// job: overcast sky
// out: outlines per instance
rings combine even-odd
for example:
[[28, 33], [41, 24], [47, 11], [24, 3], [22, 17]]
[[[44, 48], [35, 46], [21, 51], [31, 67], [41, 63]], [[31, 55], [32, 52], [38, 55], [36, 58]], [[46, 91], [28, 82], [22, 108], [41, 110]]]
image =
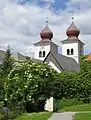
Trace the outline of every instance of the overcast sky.
[[28, 55], [35, 50], [33, 44], [40, 40], [40, 36], [39, 35], [41, 31], [45, 26], [45, 22], [47, 17], [48, 17], [49, 25], [54, 34], [54, 36], [53, 41], [61, 47], [61, 45], [60, 41], [61, 41], [67, 38], [66, 34], [66, 29], [68, 28], [72, 21], [71, 18], [74, 17], [74, 21], [76, 25], [77, 25], [81, 32], [79, 39], [86, 44], [85, 47], [85, 53], [87, 54], [91, 52], [91, 0], [0, 0], [0, 46], [6, 47], [8, 44], [10, 45], [12, 50], [21, 52]]

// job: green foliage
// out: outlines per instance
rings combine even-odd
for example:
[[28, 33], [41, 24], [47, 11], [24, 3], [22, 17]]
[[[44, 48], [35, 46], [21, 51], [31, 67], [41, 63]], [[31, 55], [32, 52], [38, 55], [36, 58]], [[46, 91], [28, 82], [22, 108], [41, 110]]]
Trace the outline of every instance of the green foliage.
[[66, 107], [74, 106], [75, 105], [79, 105], [83, 104], [83, 101], [80, 101], [76, 98], [71, 99], [67, 99], [63, 98], [62, 100], [57, 100], [55, 103], [55, 110], [57, 111]]
[[3, 107], [4, 105], [4, 101], [0, 101], [0, 107]]
[[4, 111], [0, 109], [0, 120], [3, 120], [4, 116]]
[[59, 77], [57, 81], [56, 86], [57, 86], [59, 87], [55, 90], [54, 97], [57, 99], [62, 99], [62, 97], [67, 98], [65, 99], [73, 98], [77, 98], [79, 100], [84, 102], [85, 103], [89, 103], [91, 100], [91, 61], [84, 61], [84, 59], [88, 56], [82, 56], [81, 59], [81, 63], [80, 61], [81, 67], [81, 71], [78, 73], [63, 72], [59, 74]]
[[2, 77], [4, 77], [5, 78], [9, 73], [12, 69], [14, 64], [14, 60], [11, 55], [12, 55], [10, 49], [8, 45], [7, 51], [3, 60], [2, 63], [0, 73], [1, 71]]
[[10, 110], [8, 109], [7, 111], [3, 109], [0, 109], [0, 120], [8, 120], [6, 119], [11, 120], [15, 118], [21, 114], [22, 113], [18, 110]]
[[4, 98], [4, 82], [3, 78], [0, 78], [0, 100], [1, 102]]
[[80, 63], [81, 71], [83, 73], [89, 73], [87, 72], [91, 71], [91, 60], [85, 61], [84, 62], [83, 57]]
[[72, 112], [81, 111], [91, 111], [91, 104], [84, 104], [80, 105], [76, 105], [68, 107], [62, 109], [61, 111], [74, 111]]
[[60, 108], [62, 109], [63, 108], [72, 106], [77, 105], [83, 104], [83, 101], [80, 101], [76, 98], [71, 99], [67, 99], [63, 98], [64, 99], [60, 100]]
[[60, 73], [58, 78], [55, 82], [55, 86], [54, 84], [55, 88], [56, 86], [54, 96], [56, 99], [62, 99], [63, 97], [69, 99], [70, 98], [74, 98], [77, 94], [77, 88], [78, 82], [77, 84], [78, 73], [63, 72], [61, 73]]
[[74, 118], [74, 120], [91, 120], [91, 113], [77, 113]]
[[[91, 62], [89, 61], [85, 62], [84, 59], [86, 57], [81, 57], [81, 72], [79, 73], [64, 72], [60, 73], [60, 74], [49, 68], [47, 65], [38, 63], [34, 63], [30, 58], [25, 61], [21, 62], [18, 63], [13, 69], [10, 73], [8, 77], [7, 89], [8, 93], [8, 99], [12, 104], [13, 102], [13, 106], [17, 106], [20, 102], [25, 103], [25, 106], [31, 107], [32, 110], [32, 107], [34, 111], [38, 111], [37, 107], [42, 109], [44, 104], [45, 104], [46, 99], [50, 98], [52, 96], [57, 100], [62, 100], [60, 105], [60, 101], [57, 101], [56, 105], [55, 103], [55, 109], [58, 109], [59, 106], [61, 106], [61, 108], [67, 106], [75, 105], [76, 104], [80, 104], [79, 101], [84, 101], [82, 102], [89, 103], [91, 100], [91, 72], [90, 67]], [[77, 98], [76, 101], [72, 98]], [[65, 98], [67, 99], [63, 99], [61, 98]]]
[[[82, 101], [85, 103], [90, 103], [91, 101], [91, 61], [84, 61], [84, 59], [88, 56], [83, 56], [82, 55], [80, 65], [81, 63], [81, 70], [79, 73], [75, 73], [67, 72], [58, 73], [52, 69], [48, 67], [48, 65], [40, 63], [33, 62], [30, 58], [26, 58], [26, 61], [20, 61], [14, 66], [13, 67], [14, 62], [11, 56], [10, 49], [9, 50], [8, 48], [7, 53], [2, 65], [3, 76], [4, 80], [1, 77], [0, 86], [1, 94], [3, 94], [3, 89], [4, 87], [5, 97], [9, 99], [8, 100], [10, 107], [21, 107], [19, 108], [23, 110], [26, 106], [26, 110], [30, 112], [35, 111], [42, 110], [46, 100], [52, 96], [56, 99], [55, 107], [54, 105], [55, 110], [68, 106], [76, 105], [77, 104], [82, 104], [78, 101]], [[3, 98], [3, 95], [0, 96], [1, 97], [0, 99]], [[8, 79], [7, 77], [8, 74]], [[6, 82], [1, 82], [4, 81]], [[60, 100], [61, 98], [61, 102]], [[31, 111], [30, 109], [31, 107]]]
[[40, 105], [44, 105], [46, 100], [47, 99], [51, 97], [52, 95], [53, 97], [53, 86], [54, 78], [53, 73], [55, 74], [54, 70], [50, 69], [47, 64], [41, 64], [35, 63], [31, 61], [24, 61], [26, 62], [22, 62], [15, 66], [13, 70], [10, 73], [8, 77], [7, 90], [8, 100], [13, 104], [11, 105], [15, 106], [20, 102], [25, 101], [23, 102], [27, 103], [27, 105], [28, 107], [32, 105], [34, 105], [36, 109], [33, 110], [38, 111], [36, 110], [42, 107], [43, 106], [37, 106]]
[[52, 113], [44, 112], [40, 112], [42, 113], [30, 113], [32, 114], [27, 113], [23, 114], [14, 120], [48, 120], [49, 117], [51, 117]]

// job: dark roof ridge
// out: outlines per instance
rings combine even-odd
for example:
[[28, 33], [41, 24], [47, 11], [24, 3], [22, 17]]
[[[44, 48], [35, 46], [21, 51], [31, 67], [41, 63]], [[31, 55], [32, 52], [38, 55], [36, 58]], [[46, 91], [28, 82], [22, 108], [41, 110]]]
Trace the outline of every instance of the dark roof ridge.
[[63, 68], [55, 57], [52, 52], [49, 52], [47, 56], [46, 57], [43, 62], [45, 62], [45, 61], [50, 54], [52, 54], [52, 55], [56, 61], [63, 71], [64, 71], [64, 68]]

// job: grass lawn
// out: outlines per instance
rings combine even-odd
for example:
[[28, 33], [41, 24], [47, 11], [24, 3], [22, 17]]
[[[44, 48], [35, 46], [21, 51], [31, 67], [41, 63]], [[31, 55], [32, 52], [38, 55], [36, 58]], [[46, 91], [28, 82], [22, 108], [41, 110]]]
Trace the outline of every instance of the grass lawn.
[[91, 104], [85, 104], [81, 105], [77, 105], [69, 107], [64, 108], [60, 111], [73, 111], [71, 112], [80, 111], [91, 111]]
[[20, 116], [14, 120], [48, 120], [49, 117], [51, 117], [52, 113], [46, 112], [42, 112], [38, 113], [25, 113]]
[[77, 113], [75, 116], [74, 120], [91, 120], [91, 113]]
[[91, 104], [84, 104], [82, 105], [77, 105], [69, 107], [64, 108], [60, 111], [70, 111], [75, 112], [79, 111], [80, 112], [84, 112], [82, 113], [77, 113], [74, 118], [74, 120], [91, 120], [91, 113], [89, 112], [85, 112], [87, 111], [91, 111]]

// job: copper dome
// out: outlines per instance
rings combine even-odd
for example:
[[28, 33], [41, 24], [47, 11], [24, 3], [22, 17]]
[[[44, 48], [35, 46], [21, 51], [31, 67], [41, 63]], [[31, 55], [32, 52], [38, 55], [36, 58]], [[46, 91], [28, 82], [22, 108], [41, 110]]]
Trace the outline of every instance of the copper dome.
[[40, 35], [42, 39], [47, 39], [51, 40], [53, 37], [53, 33], [47, 25], [41, 32]]
[[74, 37], [72, 36], [78, 37], [80, 33], [79, 29], [78, 29], [74, 23], [73, 21], [72, 23], [67, 30], [66, 33], [68, 37]]

